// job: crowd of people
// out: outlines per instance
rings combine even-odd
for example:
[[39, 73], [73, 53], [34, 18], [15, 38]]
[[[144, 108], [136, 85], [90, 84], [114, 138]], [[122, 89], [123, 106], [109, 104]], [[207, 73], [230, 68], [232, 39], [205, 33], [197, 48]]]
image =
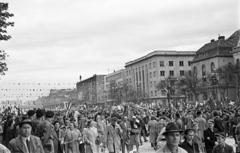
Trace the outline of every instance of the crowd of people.
[[[73, 111], [67, 114], [64, 112], [39, 109], [28, 110], [27, 114], [17, 115], [9, 113], [5, 114], [1, 117], [2, 129], [2, 145], [0, 145], [0, 152], [9, 153], [82, 153], [129, 153], [134, 150], [139, 153], [139, 148], [145, 142], [149, 142], [149, 146], [158, 153], [233, 153], [233, 146], [228, 145], [225, 141], [228, 136], [234, 138], [236, 144], [240, 146], [240, 109], [233, 107], [229, 108], [216, 109], [190, 108], [181, 111], [173, 110], [169, 108], [159, 109], [137, 108], [129, 110], [89, 110]], [[236, 147], [236, 152], [240, 152], [240, 147]]]

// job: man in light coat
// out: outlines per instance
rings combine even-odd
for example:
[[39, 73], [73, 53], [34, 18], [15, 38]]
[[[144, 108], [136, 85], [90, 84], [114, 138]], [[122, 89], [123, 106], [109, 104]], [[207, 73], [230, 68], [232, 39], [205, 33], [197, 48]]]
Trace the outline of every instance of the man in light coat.
[[121, 149], [120, 150], [121, 146], [121, 136], [122, 130], [120, 126], [115, 122], [117, 122], [117, 118], [116, 117], [112, 117], [111, 119], [111, 123], [107, 125], [106, 129], [105, 140], [107, 147], [106, 145], [107, 149], [108, 147], [109, 153], [119, 153]]
[[128, 117], [126, 116], [124, 116], [123, 120], [120, 124], [121, 129], [123, 130], [122, 134], [122, 138], [121, 142], [122, 146], [122, 153], [125, 153], [125, 146], [126, 148], [128, 153], [129, 153], [130, 150], [129, 149], [130, 138], [129, 131], [131, 130], [130, 123], [128, 120]]

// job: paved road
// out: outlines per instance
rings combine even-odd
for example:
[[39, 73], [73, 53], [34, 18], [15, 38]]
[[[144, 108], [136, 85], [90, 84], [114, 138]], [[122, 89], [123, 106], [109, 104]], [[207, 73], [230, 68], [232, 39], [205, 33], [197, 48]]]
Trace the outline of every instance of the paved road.
[[[154, 148], [151, 148], [151, 146], [150, 142], [143, 142], [145, 143], [141, 146], [140, 147], [140, 151], [139, 149], [140, 153], [154, 153], [156, 152], [152, 149]], [[234, 141], [234, 139], [232, 138], [227, 138], [226, 141], [226, 143], [232, 146], [234, 146]], [[235, 151], [235, 147], [234, 147], [234, 151]], [[135, 151], [135, 148], [134, 149]]]
[[[150, 142], [144, 142], [142, 146], [140, 146], [139, 152], [142, 153], [155, 153], [155, 152], [151, 146]], [[234, 141], [234, 139], [232, 138], [227, 138], [226, 141], [226, 143], [232, 146], [234, 146]], [[133, 150], [136, 150], [135, 146]], [[107, 153], [108, 153], [108, 151], [104, 152]], [[234, 147], [234, 151], [235, 151], [235, 147]]]

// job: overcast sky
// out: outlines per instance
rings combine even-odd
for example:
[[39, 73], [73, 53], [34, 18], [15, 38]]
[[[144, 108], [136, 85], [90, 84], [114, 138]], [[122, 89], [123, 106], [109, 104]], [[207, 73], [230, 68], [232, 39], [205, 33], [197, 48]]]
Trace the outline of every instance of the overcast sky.
[[59, 83], [66, 82], [74, 83], [79, 81], [79, 74], [85, 79], [95, 74], [108, 74], [108, 68], [110, 72], [124, 68], [125, 63], [147, 54], [152, 51], [159, 50], [196, 51], [203, 45], [213, 39], [217, 39], [218, 34], [228, 37], [237, 30], [239, 29], [239, 0], [145, 0], [6, 0], [9, 4], [9, 12], [14, 13], [14, 17], [8, 20], [15, 22], [15, 27], [8, 27], [8, 32], [13, 38], [6, 42], [1, 42], [0, 49], [4, 49], [9, 55], [7, 62], [9, 70], [5, 76], [1, 76], [0, 82], [27, 82]]

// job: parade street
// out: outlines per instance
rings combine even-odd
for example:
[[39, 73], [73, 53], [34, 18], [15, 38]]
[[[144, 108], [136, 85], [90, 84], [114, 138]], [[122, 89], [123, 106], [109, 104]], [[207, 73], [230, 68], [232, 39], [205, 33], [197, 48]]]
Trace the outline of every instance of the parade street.
[[[139, 152], [142, 153], [155, 153], [155, 152], [151, 146], [149, 142], [144, 142], [142, 146], [140, 146], [140, 148]], [[229, 138], [229, 136], [226, 140], [226, 143], [232, 146], [234, 146], [234, 138], [233, 140], [233, 138]], [[235, 151], [235, 147], [234, 147], [234, 151]], [[136, 150], [135, 147], [134, 150]]]

